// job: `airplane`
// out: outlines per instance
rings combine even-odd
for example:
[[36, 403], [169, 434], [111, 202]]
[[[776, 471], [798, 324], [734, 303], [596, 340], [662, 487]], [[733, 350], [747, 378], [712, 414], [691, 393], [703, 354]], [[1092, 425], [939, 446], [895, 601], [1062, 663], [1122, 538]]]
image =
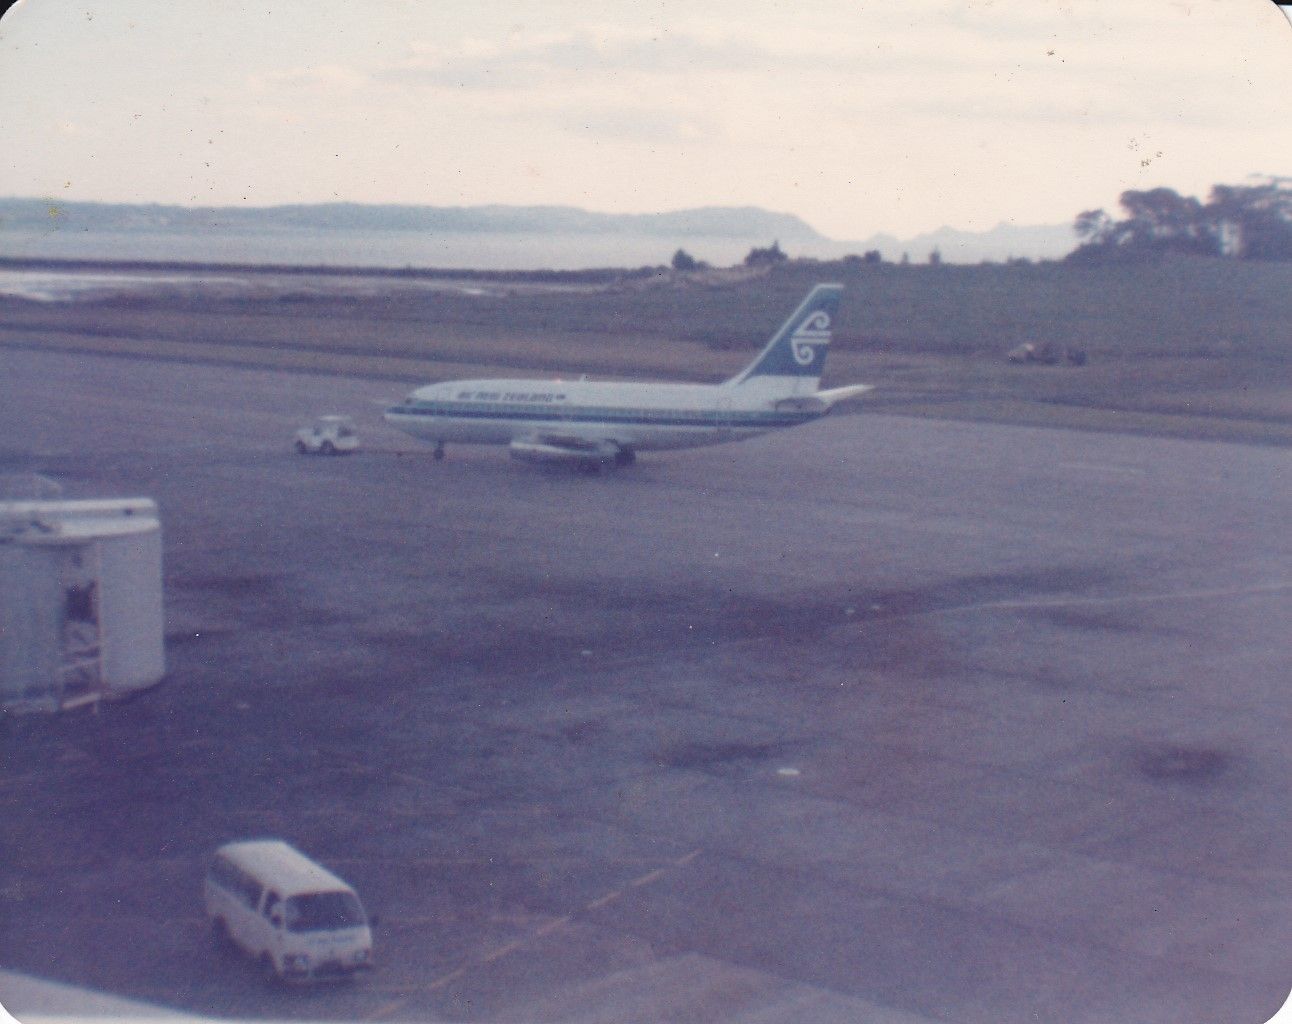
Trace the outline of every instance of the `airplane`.
[[871, 385], [857, 384], [821, 391], [818, 387], [843, 286], [818, 283], [747, 368], [722, 384], [645, 383], [506, 379], [451, 381], [422, 386], [384, 413], [385, 420], [414, 437], [434, 442], [434, 459], [442, 459], [447, 443], [508, 445], [512, 457], [523, 461], [573, 464], [591, 471], [634, 463], [638, 452], [691, 448], [748, 438], [771, 430], [800, 425], [825, 415], [835, 404], [873, 389]]

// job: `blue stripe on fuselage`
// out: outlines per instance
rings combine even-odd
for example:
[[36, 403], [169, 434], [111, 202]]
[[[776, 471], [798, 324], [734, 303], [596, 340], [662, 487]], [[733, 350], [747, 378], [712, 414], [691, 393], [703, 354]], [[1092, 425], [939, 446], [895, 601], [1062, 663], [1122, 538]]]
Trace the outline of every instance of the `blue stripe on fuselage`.
[[799, 425], [822, 415], [815, 411], [659, 410], [610, 407], [559, 407], [530, 405], [419, 401], [386, 409], [388, 415], [429, 418], [446, 418], [561, 423], [611, 423], [619, 425], [707, 427], [720, 428], [767, 428]]

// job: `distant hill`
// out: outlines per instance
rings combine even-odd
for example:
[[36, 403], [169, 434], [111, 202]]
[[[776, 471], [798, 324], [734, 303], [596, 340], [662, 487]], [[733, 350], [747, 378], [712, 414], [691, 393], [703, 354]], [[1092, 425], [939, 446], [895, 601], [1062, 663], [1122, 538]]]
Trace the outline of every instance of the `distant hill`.
[[[272, 262], [317, 262], [458, 265], [456, 252], [431, 244], [440, 239], [480, 239], [477, 251], [460, 259], [484, 259], [486, 264], [522, 268], [532, 264], [588, 266], [605, 259], [612, 265], [665, 262], [678, 246], [688, 247], [696, 257], [723, 265], [740, 261], [752, 246], [778, 242], [789, 255], [831, 259], [876, 249], [891, 263], [907, 255], [914, 263], [924, 263], [935, 248], [950, 263], [1061, 258], [1076, 245], [1069, 225], [1020, 226], [1004, 222], [988, 232], [970, 232], [947, 227], [904, 240], [884, 233], [856, 242], [826, 237], [797, 216], [753, 207], [706, 207], [652, 214], [604, 214], [566, 206], [486, 206], [452, 207], [342, 203], [243, 207], [192, 207], [152, 204], [121, 204], [0, 198], [0, 255], [12, 256], [159, 259], [191, 258], [186, 240], [201, 240], [203, 258]], [[534, 254], [511, 247], [493, 257], [494, 240], [504, 238], [538, 242]], [[331, 248], [322, 254], [305, 253], [297, 241], [320, 243]], [[565, 259], [559, 246], [546, 246], [547, 239], [564, 240], [573, 254]], [[218, 248], [219, 239], [236, 239], [240, 247]]]
[[903, 240], [888, 234], [880, 234], [854, 244], [863, 251], [878, 250], [888, 261], [897, 261], [906, 253], [912, 262], [926, 262], [930, 252], [937, 249], [944, 261], [954, 263], [970, 263], [984, 261], [1004, 261], [1010, 258], [1043, 259], [1058, 259], [1070, 252], [1076, 245], [1076, 238], [1070, 224], [1021, 226], [1003, 222], [987, 232], [972, 232], [946, 227]]
[[503, 206], [448, 207], [343, 203], [286, 205], [265, 207], [195, 207], [46, 201], [33, 199], [0, 199], [0, 229], [180, 232], [219, 230], [255, 231], [290, 230], [405, 231], [467, 233], [631, 234], [679, 238], [690, 236], [780, 239], [784, 242], [821, 241], [825, 238], [797, 216], [748, 207], [709, 207], [654, 214], [608, 214], [561, 206]]

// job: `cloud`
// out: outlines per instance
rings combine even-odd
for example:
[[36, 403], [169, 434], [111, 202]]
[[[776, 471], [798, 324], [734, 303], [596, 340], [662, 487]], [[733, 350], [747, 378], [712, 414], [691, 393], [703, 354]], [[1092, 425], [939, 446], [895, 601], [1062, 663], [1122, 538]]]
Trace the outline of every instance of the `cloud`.
[[371, 81], [368, 74], [352, 67], [338, 64], [325, 64], [254, 73], [248, 76], [248, 85], [255, 93], [270, 93], [284, 91], [293, 91], [326, 95], [355, 93]]
[[1162, 36], [1161, 20], [1109, 17], [1106, 6], [1068, 2], [1045, 14], [1011, 0], [979, 0], [975, 3], [912, 3], [917, 13], [906, 17], [869, 13], [855, 26], [844, 19], [832, 29], [796, 22], [776, 33], [752, 24], [735, 28], [696, 18], [668, 28], [590, 24], [563, 30], [514, 31], [502, 36], [411, 43], [405, 56], [371, 72], [373, 81], [395, 88], [492, 93], [575, 92], [583, 88], [632, 88], [666, 99], [710, 83], [747, 81], [774, 102], [777, 96], [826, 86], [836, 91], [878, 91], [890, 86], [933, 97], [992, 89], [1024, 73], [1054, 76], [1054, 86], [1066, 93], [1117, 78], [1135, 92], [1172, 90], [1199, 92], [1199, 77], [1232, 74], [1232, 48], [1179, 52], [1156, 43]]
[[815, 42], [773, 41], [748, 35], [700, 29], [649, 30], [606, 26], [587, 26], [562, 32], [514, 33], [501, 40], [463, 39], [451, 45], [414, 43], [407, 57], [376, 75], [380, 79], [403, 84], [494, 88], [562, 80], [577, 76], [616, 78], [639, 76], [663, 77], [806, 70], [848, 55], [835, 41], [820, 39]]
[[[1092, 127], [1111, 128], [1156, 124], [1199, 130], [1222, 129], [1233, 122], [1232, 108], [1224, 98], [1196, 90], [1189, 76], [1154, 76], [1152, 89], [1132, 73], [1122, 71], [1104, 72], [1074, 81], [1052, 80], [1042, 70], [1013, 71], [1000, 82], [963, 82], [961, 88], [951, 83], [945, 91], [891, 90], [883, 100], [873, 98], [864, 107], [841, 102], [838, 107], [839, 117], [850, 118], [878, 108], [890, 116], [942, 123], [959, 122], [1017, 126], [1065, 125], [1078, 130]], [[1252, 118], [1279, 124], [1279, 112], [1265, 108], [1252, 108]]]
[[551, 121], [555, 127], [567, 133], [652, 145], [665, 144], [693, 144], [701, 141], [711, 143], [725, 134], [721, 125], [715, 120], [696, 114], [629, 106], [593, 106], [582, 110], [570, 109], [552, 115]]

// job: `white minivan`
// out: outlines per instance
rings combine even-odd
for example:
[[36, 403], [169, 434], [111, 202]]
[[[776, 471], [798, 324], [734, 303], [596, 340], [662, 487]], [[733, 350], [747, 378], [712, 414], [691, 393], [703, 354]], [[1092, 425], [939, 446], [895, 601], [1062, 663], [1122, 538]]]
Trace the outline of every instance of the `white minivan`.
[[372, 966], [372, 940], [369, 920], [355, 891], [345, 882], [282, 840], [263, 839], [232, 842], [219, 847], [211, 860], [204, 883], [206, 910], [218, 943], [236, 945], [256, 959], [268, 975], [280, 979], [307, 981], [346, 977]]

